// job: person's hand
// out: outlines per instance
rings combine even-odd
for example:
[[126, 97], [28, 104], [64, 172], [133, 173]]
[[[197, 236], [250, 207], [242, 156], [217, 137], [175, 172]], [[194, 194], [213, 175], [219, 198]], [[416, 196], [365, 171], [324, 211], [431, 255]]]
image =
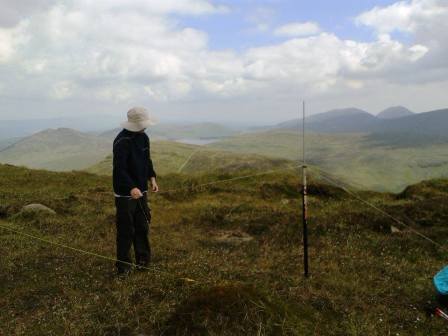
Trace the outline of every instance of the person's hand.
[[151, 179], [152, 192], [153, 192], [157, 193], [159, 190], [159, 188], [155, 178], [153, 176]]
[[138, 188], [133, 188], [130, 193], [132, 198], [134, 199], [138, 199], [142, 197], [143, 197], [143, 195], [140, 189]]

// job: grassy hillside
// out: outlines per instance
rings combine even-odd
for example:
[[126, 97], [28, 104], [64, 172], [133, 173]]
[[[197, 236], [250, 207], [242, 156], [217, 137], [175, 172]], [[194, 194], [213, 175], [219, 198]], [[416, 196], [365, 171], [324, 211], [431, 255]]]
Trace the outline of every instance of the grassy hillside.
[[0, 162], [26, 166], [33, 168], [41, 168], [59, 171], [82, 169], [90, 166], [106, 155], [111, 151], [111, 144], [105, 139], [89, 134], [65, 128], [58, 129], [49, 129], [24, 138], [0, 151]]
[[[154, 165], [158, 174], [177, 173], [195, 174], [214, 171], [215, 172], [242, 172], [250, 170], [264, 170], [275, 169], [293, 166], [295, 164], [287, 159], [269, 158], [254, 154], [235, 154], [235, 153], [211, 149], [206, 147], [166, 141], [151, 142], [151, 154]], [[100, 162], [87, 169], [88, 172], [105, 175], [110, 175], [112, 171], [112, 156], [109, 156]]]
[[[425, 308], [433, 299], [431, 276], [446, 263], [446, 255], [406, 230], [391, 235], [389, 220], [347, 196], [341, 191], [311, 178], [309, 207], [311, 278], [304, 280], [301, 274], [301, 248], [300, 210], [297, 176], [277, 174], [268, 178], [264, 176], [189, 192], [151, 196], [152, 215], [151, 238], [154, 254], [152, 272], [134, 274], [123, 282], [113, 276], [113, 262], [55, 247], [0, 229], [0, 307], [0, 330], [6, 335], [296, 335], [435, 335], [446, 332], [446, 321], [426, 316]], [[0, 207], [1, 225], [107, 256], [114, 256], [114, 209], [109, 178], [83, 173], [54, 173], [0, 165]], [[438, 180], [416, 185], [397, 195], [365, 192], [358, 194], [403, 220], [410, 216], [416, 221], [415, 228], [444, 244], [448, 236], [447, 226], [448, 180]], [[171, 175], [159, 179], [162, 190], [227, 178], [233, 175], [208, 175], [193, 177]], [[43, 203], [58, 212], [55, 216], [20, 214], [21, 206], [34, 202]]]
[[[310, 163], [318, 166], [343, 179], [350, 184], [367, 189], [398, 192], [408, 185], [422, 180], [448, 176], [448, 138], [406, 133], [345, 134], [311, 133], [307, 133], [307, 158]], [[166, 141], [152, 141], [152, 151], [157, 171], [163, 174], [181, 171], [185, 173], [200, 173], [211, 170], [215, 171], [240, 172], [257, 167], [261, 170], [283, 167], [297, 161], [301, 151], [302, 141], [296, 132], [283, 129], [237, 135], [204, 147], [182, 144]], [[106, 137], [83, 133], [68, 129], [57, 129], [44, 131], [23, 139], [0, 151], [0, 162], [59, 171], [88, 169], [91, 173], [110, 174], [111, 168], [111, 157], [104, 159], [111, 151], [111, 140]]]
[[0, 139], [0, 151], [5, 149], [9, 147], [15, 143], [21, 140], [22, 139], [18, 137], [14, 137], [12, 138]]
[[439, 110], [416, 114], [395, 119], [385, 121], [373, 130], [377, 132], [410, 132], [435, 136], [446, 136], [448, 129], [448, 108]]
[[168, 139], [195, 138], [216, 138], [229, 136], [238, 132], [230, 128], [220, 124], [214, 123], [205, 123], [198, 123], [187, 125], [165, 124], [161, 124], [151, 127], [150, 131], [152, 135], [157, 136], [164, 137]]
[[[161, 123], [150, 127], [147, 132], [153, 139], [178, 140], [176, 139], [196, 139], [219, 138], [235, 135], [237, 131], [229, 127], [216, 123], [205, 123], [184, 124], [168, 123]], [[113, 140], [117, 134], [122, 130], [118, 128], [102, 133], [100, 136]]]
[[[391, 191], [398, 192], [410, 184], [416, 183], [422, 180], [448, 176], [448, 142], [426, 144], [420, 143], [413, 145], [408, 138], [403, 137], [403, 143], [395, 143], [388, 141], [381, 141], [378, 137], [365, 134], [328, 134], [308, 133], [306, 137], [307, 157], [310, 163], [314, 164], [340, 177], [350, 184], [380, 191]], [[295, 160], [301, 155], [302, 141], [296, 132], [286, 131], [269, 131], [239, 135], [207, 146], [211, 148], [225, 150], [241, 153], [254, 153], [267, 156]]]
[[[338, 109], [309, 116], [307, 119], [307, 129], [317, 132], [324, 133], [352, 133], [367, 132], [380, 122], [375, 116], [365, 111], [355, 108], [346, 108], [344, 109]], [[302, 119], [296, 119], [288, 121], [276, 125], [276, 128], [285, 129], [296, 131], [300, 127], [302, 127]]]

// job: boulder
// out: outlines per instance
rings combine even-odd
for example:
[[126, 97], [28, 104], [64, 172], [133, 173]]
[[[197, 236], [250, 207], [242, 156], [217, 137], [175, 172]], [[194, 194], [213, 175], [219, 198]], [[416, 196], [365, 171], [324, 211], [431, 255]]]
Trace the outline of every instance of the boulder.
[[56, 213], [54, 210], [44, 205], [35, 203], [36, 204], [29, 204], [25, 206], [22, 208], [22, 212], [27, 213], [44, 212], [48, 214], [55, 215]]

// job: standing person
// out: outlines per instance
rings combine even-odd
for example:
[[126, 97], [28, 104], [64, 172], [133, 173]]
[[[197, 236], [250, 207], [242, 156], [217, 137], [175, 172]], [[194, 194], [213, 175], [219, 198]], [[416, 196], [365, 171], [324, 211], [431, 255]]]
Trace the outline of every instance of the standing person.
[[145, 108], [135, 107], [127, 112], [128, 121], [121, 123], [123, 129], [116, 137], [113, 144], [113, 187], [115, 196], [116, 214], [116, 238], [117, 258], [116, 267], [119, 275], [128, 275], [131, 270], [130, 250], [133, 244], [137, 267], [147, 267], [150, 261], [151, 253], [148, 235], [151, 216], [147, 198], [148, 188], [148, 180], [150, 180], [152, 192], [158, 192], [159, 188], [156, 181], [156, 175], [150, 155], [150, 141], [144, 130], [149, 126], [156, 123]]

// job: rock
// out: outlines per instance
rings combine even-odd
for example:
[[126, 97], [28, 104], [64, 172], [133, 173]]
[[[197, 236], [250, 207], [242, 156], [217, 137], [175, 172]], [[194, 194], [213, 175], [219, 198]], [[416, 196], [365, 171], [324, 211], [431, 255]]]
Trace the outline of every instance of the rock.
[[55, 215], [56, 213], [54, 210], [44, 205], [35, 203], [37, 204], [29, 204], [25, 206], [22, 208], [22, 212], [28, 213], [41, 212], [45, 212], [48, 214]]
[[246, 233], [238, 231], [221, 231], [216, 238], [216, 241], [220, 243], [228, 244], [233, 245], [239, 245], [246, 242], [252, 241], [254, 238]]
[[401, 232], [401, 230], [397, 228], [396, 227], [391, 225], [390, 230], [392, 234], [399, 233]]

